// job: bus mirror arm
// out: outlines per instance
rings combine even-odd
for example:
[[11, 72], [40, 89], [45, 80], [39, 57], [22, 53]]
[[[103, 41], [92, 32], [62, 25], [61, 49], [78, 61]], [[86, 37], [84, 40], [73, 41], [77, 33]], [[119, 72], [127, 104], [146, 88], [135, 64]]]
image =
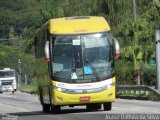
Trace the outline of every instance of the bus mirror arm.
[[44, 53], [45, 51], [45, 61], [50, 61], [49, 46], [49, 41], [46, 41], [45, 46]]

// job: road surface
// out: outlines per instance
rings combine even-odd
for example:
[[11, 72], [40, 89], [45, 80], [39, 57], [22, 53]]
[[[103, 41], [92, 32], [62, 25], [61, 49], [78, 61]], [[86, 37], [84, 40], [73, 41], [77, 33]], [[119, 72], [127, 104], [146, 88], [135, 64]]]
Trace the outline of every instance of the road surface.
[[105, 111], [101, 110], [97, 111], [87, 111], [85, 108], [85, 106], [79, 106], [72, 108], [66, 107], [62, 107], [62, 111], [60, 114], [44, 113], [42, 112], [42, 108], [39, 102], [37, 95], [32, 95], [25, 93], [19, 92], [19, 91], [15, 93], [6, 93], [0, 94], [0, 114], [2, 115], [6, 114], [11, 115], [18, 117], [18, 120], [104, 120], [106, 119], [106, 115], [111, 114], [156, 114], [160, 114], [160, 102], [147, 101], [133, 100], [116, 99], [116, 100], [113, 104], [112, 111]]

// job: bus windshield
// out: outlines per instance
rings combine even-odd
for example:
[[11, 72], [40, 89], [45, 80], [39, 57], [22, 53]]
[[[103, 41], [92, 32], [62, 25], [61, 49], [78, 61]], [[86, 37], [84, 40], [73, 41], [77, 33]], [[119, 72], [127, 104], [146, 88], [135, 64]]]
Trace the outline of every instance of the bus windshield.
[[100, 33], [80, 35], [69, 35], [57, 36], [53, 36], [52, 43], [53, 43], [52, 48], [52, 75], [54, 78], [55, 76], [57, 81], [81, 83], [95, 82], [99, 81], [103, 78], [111, 76], [113, 73], [113, 45], [112, 41], [111, 36], [109, 33], [105, 32], [106, 33]]
[[14, 81], [2, 81], [2, 85], [12, 85], [12, 82]]
[[2, 78], [11, 77], [15, 77], [15, 72], [13, 71], [0, 71], [0, 78], [1, 78], [4, 77]]

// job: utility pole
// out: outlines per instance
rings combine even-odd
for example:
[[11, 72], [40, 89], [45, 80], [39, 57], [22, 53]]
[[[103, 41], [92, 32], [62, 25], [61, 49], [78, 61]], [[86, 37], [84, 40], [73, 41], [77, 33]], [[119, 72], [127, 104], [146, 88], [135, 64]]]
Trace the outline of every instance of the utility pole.
[[19, 59], [18, 63], [19, 67], [18, 65], [19, 71], [18, 84], [20, 88], [21, 86], [21, 60]]
[[157, 72], [157, 88], [159, 91], [160, 93], [160, 29], [158, 30], [155, 31], [155, 36], [156, 50], [156, 58]]
[[133, 4], [132, 2], [133, 8], [133, 19], [135, 22], [137, 17], [136, 8], [136, 1], [134, 0], [132, 0]]

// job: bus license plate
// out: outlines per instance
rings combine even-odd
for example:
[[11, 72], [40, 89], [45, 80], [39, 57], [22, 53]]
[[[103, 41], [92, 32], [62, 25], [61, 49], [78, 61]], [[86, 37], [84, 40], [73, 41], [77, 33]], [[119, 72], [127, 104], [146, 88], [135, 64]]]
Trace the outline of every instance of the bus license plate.
[[84, 97], [80, 97], [80, 101], [90, 101], [90, 96], [82, 96]]

